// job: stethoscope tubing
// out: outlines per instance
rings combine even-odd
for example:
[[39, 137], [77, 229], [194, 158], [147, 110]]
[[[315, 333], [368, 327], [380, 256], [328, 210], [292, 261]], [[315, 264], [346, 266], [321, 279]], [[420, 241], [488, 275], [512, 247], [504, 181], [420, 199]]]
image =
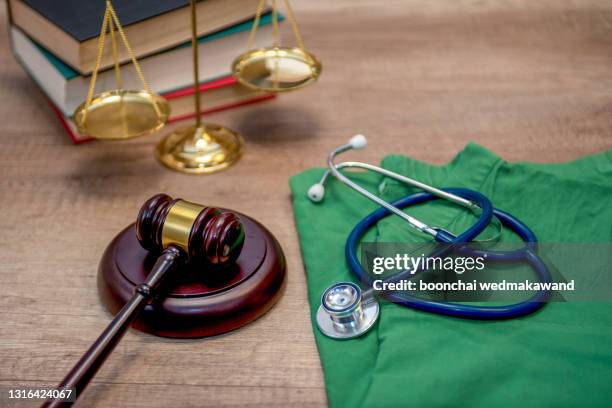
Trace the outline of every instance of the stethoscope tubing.
[[[483, 195], [473, 190], [461, 188], [450, 188], [442, 190], [476, 202], [483, 209], [479, 219], [468, 229], [457, 236], [440, 229], [434, 238], [439, 242], [449, 244], [463, 244], [474, 240], [487, 226], [493, 216], [498, 217], [502, 224], [517, 233], [526, 244], [523, 248], [511, 251], [491, 251], [461, 247], [460, 250], [473, 256], [487, 256], [488, 260], [499, 262], [525, 262], [530, 265], [542, 283], [553, 282], [549, 269], [537, 254], [537, 239], [532, 230], [515, 217], [505, 212], [493, 208], [491, 202]], [[381, 294], [385, 299], [402, 306], [433, 313], [461, 318], [487, 320], [510, 319], [530, 314], [542, 307], [550, 297], [548, 290], [540, 290], [527, 300], [509, 305], [491, 306], [470, 305], [448, 302], [442, 302], [420, 298], [403, 293], [401, 295], [391, 292]], [[357, 279], [372, 288], [374, 279], [362, 266], [357, 256], [357, 248], [361, 239], [368, 229], [392, 213], [386, 209], [381, 207], [365, 217], [356, 225], [349, 235], [345, 247], [345, 254], [350, 269]], [[422, 192], [404, 197], [391, 204], [397, 208], [403, 208], [440, 198], [430, 193]], [[403, 272], [387, 279], [398, 280], [409, 273]], [[441, 250], [445, 252], [452, 250], [452, 245]]]

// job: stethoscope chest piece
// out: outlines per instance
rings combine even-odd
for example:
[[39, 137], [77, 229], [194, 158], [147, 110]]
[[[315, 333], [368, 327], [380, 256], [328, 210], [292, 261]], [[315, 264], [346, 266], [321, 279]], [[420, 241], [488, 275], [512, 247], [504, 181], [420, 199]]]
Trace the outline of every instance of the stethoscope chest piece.
[[372, 328], [378, 317], [380, 308], [378, 303], [375, 298], [364, 299], [361, 289], [353, 283], [349, 282], [340, 282], [331, 286], [323, 293], [320, 306], [317, 312], [317, 324], [320, 331], [327, 336], [336, 339], [351, 339], [362, 335]]

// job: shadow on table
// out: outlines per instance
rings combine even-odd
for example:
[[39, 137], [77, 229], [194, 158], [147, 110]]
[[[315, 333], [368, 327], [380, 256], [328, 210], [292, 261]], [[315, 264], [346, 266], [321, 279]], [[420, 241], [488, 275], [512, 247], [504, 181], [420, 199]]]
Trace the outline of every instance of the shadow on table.
[[79, 154], [73, 156], [74, 161], [72, 170], [66, 173], [69, 186], [83, 194], [104, 196], [108, 194], [115, 194], [119, 191], [128, 192], [155, 190], [159, 184], [162, 174], [167, 172], [155, 159], [153, 153], [154, 144], [148, 138], [138, 142], [105, 142], [93, 141], [73, 148], [79, 149]]
[[240, 113], [236, 115], [232, 126], [243, 134], [248, 143], [264, 145], [308, 139], [316, 136], [320, 127], [318, 117], [312, 112], [308, 110], [284, 105], [277, 101], [270, 103], [261, 105], [254, 109], [245, 109]]

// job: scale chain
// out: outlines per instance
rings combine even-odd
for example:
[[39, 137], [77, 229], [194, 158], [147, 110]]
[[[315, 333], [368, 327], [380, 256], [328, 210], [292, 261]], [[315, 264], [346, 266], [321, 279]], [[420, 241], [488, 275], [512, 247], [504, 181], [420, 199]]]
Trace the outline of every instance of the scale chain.
[[257, 8], [255, 17], [254, 21], [247, 43], [247, 51], [252, 49], [253, 44], [256, 33], [258, 28], [260, 24], [261, 16], [265, 7], [266, 3], [266, 0], [260, 0], [260, 1]]

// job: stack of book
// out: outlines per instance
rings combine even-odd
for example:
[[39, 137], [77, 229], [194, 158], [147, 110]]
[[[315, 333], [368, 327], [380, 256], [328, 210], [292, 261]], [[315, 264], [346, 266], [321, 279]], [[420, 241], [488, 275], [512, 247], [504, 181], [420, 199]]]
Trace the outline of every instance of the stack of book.
[[[17, 59], [46, 95], [72, 140], [76, 143], [88, 139], [87, 135], [79, 135], [71, 119], [74, 109], [85, 100], [95, 62], [98, 42], [105, 6], [105, 0], [8, 0], [12, 48]], [[195, 116], [193, 98], [193, 70], [189, 0], [115, 0], [113, 3], [126, 35], [152, 90], [163, 95], [169, 100], [172, 110], [170, 122]], [[203, 113], [217, 111], [268, 99], [274, 95], [251, 90], [237, 83], [231, 75], [231, 63], [235, 57], [245, 51], [258, 0], [204, 0], [196, 3], [202, 98]], [[96, 92], [116, 89], [111, 48], [107, 43], [96, 85]], [[122, 64], [121, 71], [125, 89], [142, 89], [141, 84], [126, 51], [119, 42], [119, 58]], [[253, 46], [257, 48], [270, 46], [272, 42], [271, 16], [269, 11], [263, 15]]]

